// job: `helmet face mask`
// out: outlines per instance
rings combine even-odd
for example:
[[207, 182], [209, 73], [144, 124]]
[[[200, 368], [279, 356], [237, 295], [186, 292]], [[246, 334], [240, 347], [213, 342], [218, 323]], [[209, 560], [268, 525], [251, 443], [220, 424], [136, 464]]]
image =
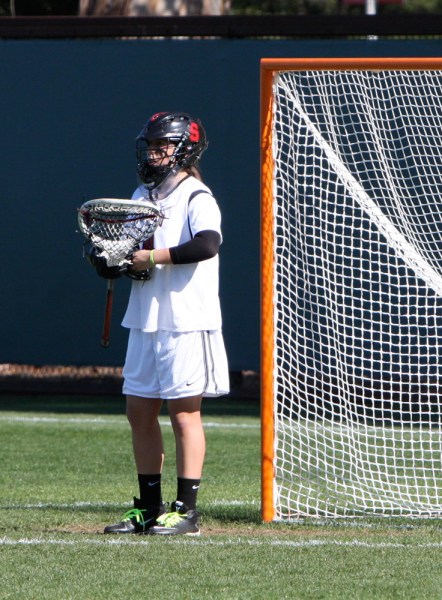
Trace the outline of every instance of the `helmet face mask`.
[[175, 151], [170, 155], [168, 155], [168, 146], [174, 146], [164, 139], [164, 144], [158, 145], [152, 145], [152, 140], [137, 139], [136, 143], [137, 163], [137, 168], [140, 178], [148, 189], [153, 189], [161, 184], [171, 172], [176, 165], [176, 159], [174, 155]]
[[[137, 168], [140, 179], [149, 190], [156, 188], [174, 171], [192, 166], [197, 163], [208, 145], [204, 128], [199, 120], [193, 118], [186, 113], [167, 112], [154, 114], [144, 127], [136, 139]], [[169, 154], [167, 147], [174, 146], [173, 152]]]

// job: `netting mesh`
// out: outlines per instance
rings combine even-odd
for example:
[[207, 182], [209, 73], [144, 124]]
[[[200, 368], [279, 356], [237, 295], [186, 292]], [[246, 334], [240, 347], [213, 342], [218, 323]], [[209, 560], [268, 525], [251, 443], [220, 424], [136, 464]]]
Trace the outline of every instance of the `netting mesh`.
[[442, 178], [442, 73], [437, 71], [286, 71], [275, 76], [273, 118], [275, 279], [274, 296], [275, 347], [274, 351], [276, 514], [281, 519], [303, 515], [324, 516], [375, 514], [390, 515], [433, 515], [442, 513], [442, 420], [440, 396], [442, 377]]
[[78, 220], [81, 231], [92, 244], [101, 250], [100, 256], [105, 257], [108, 267], [121, 266], [128, 263], [127, 257], [141, 242], [150, 238], [154, 233], [156, 229], [162, 222], [163, 217], [159, 208], [150, 201], [134, 202], [128, 200], [106, 199], [98, 199], [86, 202], [79, 211]]

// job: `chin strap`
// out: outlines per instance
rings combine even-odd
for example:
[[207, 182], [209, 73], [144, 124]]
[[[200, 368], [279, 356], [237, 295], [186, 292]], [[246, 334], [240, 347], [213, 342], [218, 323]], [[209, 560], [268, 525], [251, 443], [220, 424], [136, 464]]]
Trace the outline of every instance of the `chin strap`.
[[175, 166], [158, 185], [152, 188], [145, 186], [148, 194], [148, 199], [154, 202], [158, 202], [159, 199], [164, 198], [170, 194], [178, 185], [184, 178], [176, 182], [176, 178], [182, 171], [182, 167]]

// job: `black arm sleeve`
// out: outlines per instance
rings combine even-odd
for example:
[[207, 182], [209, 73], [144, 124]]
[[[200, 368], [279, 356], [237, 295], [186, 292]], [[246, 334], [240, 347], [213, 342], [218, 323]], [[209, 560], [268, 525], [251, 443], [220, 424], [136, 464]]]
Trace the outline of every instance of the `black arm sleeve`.
[[203, 261], [214, 257], [218, 252], [221, 241], [221, 237], [218, 232], [211, 230], [205, 230], [195, 234], [194, 238], [189, 241], [169, 249], [171, 258], [173, 264], [188, 264]]

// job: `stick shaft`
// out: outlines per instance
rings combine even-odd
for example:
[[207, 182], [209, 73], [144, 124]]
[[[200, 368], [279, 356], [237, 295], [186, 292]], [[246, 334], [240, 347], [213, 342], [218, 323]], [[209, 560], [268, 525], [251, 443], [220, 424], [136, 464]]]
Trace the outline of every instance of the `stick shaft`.
[[111, 321], [113, 300], [115, 281], [114, 279], [108, 279], [107, 282], [105, 309], [103, 325], [102, 335], [100, 343], [102, 347], [107, 348], [110, 344], [110, 339]]

